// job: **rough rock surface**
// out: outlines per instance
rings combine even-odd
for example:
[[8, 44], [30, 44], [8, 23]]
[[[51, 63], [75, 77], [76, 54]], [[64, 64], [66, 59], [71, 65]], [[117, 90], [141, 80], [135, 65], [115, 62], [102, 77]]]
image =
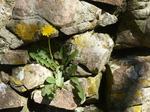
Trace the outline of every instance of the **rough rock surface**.
[[102, 9], [99, 8], [95, 6], [84, 1], [80, 1], [82, 2], [79, 2], [78, 7], [77, 6], [74, 18], [74, 23], [70, 24], [65, 26], [65, 25], [61, 27], [61, 31], [67, 35], [70, 35], [82, 32], [93, 29], [97, 26], [101, 26], [103, 27], [108, 25], [113, 24], [117, 22], [117, 19], [115, 15], [112, 15], [106, 12], [102, 14]]
[[6, 24], [12, 15], [12, 11], [15, 3], [15, 0], [0, 0], [0, 28], [4, 26], [5, 24], [6, 26]]
[[[22, 40], [17, 38], [16, 36], [6, 29], [6, 27], [2, 27], [0, 30], [0, 39], [3, 39], [5, 42], [4, 48], [5, 46], [8, 50], [9, 48], [13, 49], [17, 48], [23, 45], [23, 41]], [[1, 43], [0, 45], [1, 47]]]
[[74, 62], [77, 63], [83, 64], [85, 66], [92, 72], [97, 73], [99, 73], [107, 62], [109, 58], [114, 44], [112, 40], [108, 34], [96, 33], [95, 33], [92, 31], [81, 34], [73, 36], [66, 44], [67, 45], [68, 45], [71, 50], [69, 51], [72, 52], [75, 50], [77, 50], [79, 51], [78, 56], [75, 57]]
[[14, 68], [12, 72], [12, 75], [10, 79], [11, 83], [10, 81], [12, 87], [16, 89], [17, 91], [21, 92], [25, 92], [25, 91], [33, 89], [43, 84], [44, 84], [45, 79], [49, 76], [53, 76], [53, 75], [52, 71], [51, 71], [44, 67], [38, 64], [30, 64], [22, 67]]
[[79, 0], [43, 0], [45, 1], [39, 0], [34, 0], [35, 4], [35, 11], [41, 16], [54, 25], [59, 26], [65, 25], [70, 23], [73, 22], [73, 18], [75, 13], [75, 10], [79, 2]]
[[103, 3], [105, 3], [113, 5], [120, 6], [122, 4], [123, 0], [92, 0], [90, 1], [95, 1]]
[[128, 6], [127, 8], [129, 11], [125, 13], [123, 17], [120, 25], [118, 29], [117, 37], [116, 42], [117, 46], [122, 47], [140, 47], [138, 46], [150, 47], [150, 37], [149, 39], [150, 33], [149, 34], [150, 26], [149, 28], [150, 21], [149, 23], [150, 19], [149, 17], [150, 13], [150, 2], [142, 0], [143, 1], [128, 1]]
[[36, 103], [45, 104], [56, 107], [65, 109], [70, 110], [74, 110], [77, 106], [76, 102], [75, 104], [73, 97], [75, 96], [71, 93], [73, 92], [70, 92], [64, 89], [63, 89], [58, 92], [56, 97], [51, 101], [44, 99], [43, 98], [41, 95], [41, 91], [37, 90], [33, 92], [33, 99]]
[[[111, 94], [111, 108], [115, 108], [117, 110], [125, 108], [128, 110], [130, 110], [129, 112], [132, 110], [137, 109], [144, 111], [149, 109], [149, 106], [146, 105], [149, 104], [150, 90], [149, 85], [150, 87], [150, 57], [148, 56], [142, 57], [142, 56], [140, 57], [133, 57], [129, 59], [125, 59], [113, 61], [110, 65], [113, 75], [113, 82]], [[128, 107], [130, 107], [130, 108], [126, 108]]]
[[[102, 75], [100, 72], [99, 74], [94, 77], [91, 77], [91, 76], [87, 78], [78, 78], [78, 80], [82, 85], [85, 95], [86, 99], [84, 100], [85, 101], [80, 103], [89, 102], [97, 102], [99, 99], [99, 89], [101, 81]], [[70, 82], [70, 80], [66, 81], [64, 84], [64, 88], [71, 92], [73, 91], [73, 87], [74, 88]]]
[[0, 62], [2, 63], [0, 64], [11, 65], [16, 65], [27, 64], [28, 60], [29, 60], [28, 51], [26, 50], [11, 50], [4, 52], [4, 54], [1, 58]]
[[1, 79], [0, 81], [0, 99], [1, 97], [0, 104], [0, 110], [3, 109], [11, 108], [24, 107], [22, 106], [26, 105], [27, 101], [24, 97], [22, 97], [19, 95], [7, 85], [5, 83], [1, 82]]

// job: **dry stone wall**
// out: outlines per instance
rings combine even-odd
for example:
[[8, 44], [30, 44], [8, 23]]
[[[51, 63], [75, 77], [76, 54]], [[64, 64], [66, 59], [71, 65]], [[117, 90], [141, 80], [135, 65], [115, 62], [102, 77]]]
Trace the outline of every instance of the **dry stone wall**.
[[[15, 112], [56, 112], [60, 111], [67, 112], [149, 112], [150, 106], [150, 0], [0, 0], [0, 99], [0, 111]], [[52, 51], [54, 58], [58, 60], [61, 59], [58, 48], [63, 45], [67, 48], [67, 52], [68, 58], [71, 53], [77, 50], [79, 54], [70, 62], [73, 64], [77, 64], [77, 71], [72, 76], [68, 76], [65, 80], [63, 87], [52, 100], [42, 97], [42, 93], [41, 88], [44, 87], [45, 80], [48, 76], [55, 77], [55, 72], [51, 69], [48, 68], [49, 64], [45, 68], [44, 63], [50, 59], [41, 53], [40, 55], [43, 59], [43, 63], [41, 64], [37, 61], [31, 59], [30, 52], [35, 50], [40, 53], [41, 47], [48, 50], [47, 45], [48, 37], [51, 41]], [[75, 88], [72, 84], [70, 77], [74, 77], [78, 79], [80, 87], [83, 88], [84, 98], [80, 101], [74, 92]], [[41, 29], [44, 26], [50, 26], [55, 29], [50, 37], [42, 36]]]

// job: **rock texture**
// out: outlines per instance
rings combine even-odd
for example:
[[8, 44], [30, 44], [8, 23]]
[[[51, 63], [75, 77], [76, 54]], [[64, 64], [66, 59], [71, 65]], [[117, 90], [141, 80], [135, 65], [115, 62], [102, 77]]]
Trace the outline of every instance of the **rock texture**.
[[0, 3], [0, 28], [1, 28], [5, 25], [6, 25], [8, 21], [12, 15], [12, 11], [15, 3], [15, 0], [1, 0]]
[[102, 10], [99, 8], [86, 2], [82, 1], [80, 2], [79, 2], [78, 6], [77, 6], [74, 18], [74, 23], [73, 23], [69, 25], [63, 26], [61, 29], [61, 31], [67, 35], [71, 35], [73, 34], [82, 32], [93, 29], [97, 26], [103, 26], [103, 27], [108, 25], [113, 24], [117, 22], [117, 20], [116, 16], [110, 14], [106, 12], [107, 13], [102, 14]]
[[77, 106], [78, 105], [74, 102], [73, 97], [75, 96], [71, 93], [73, 92], [70, 92], [64, 89], [63, 89], [58, 92], [56, 97], [51, 101], [44, 99], [43, 98], [41, 95], [41, 91], [34, 91], [33, 94], [33, 98], [36, 103], [45, 104], [56, 107], [65, 109], [70, 110], [74, 110]]
[[95, 1], [108, 4], [119, 6], [122, 4], [123, 0], [92, 0], [90, 1]]
[[38, 87], [44, 83], [45, 79], [49, 76], [53, 76], [52, 71], [49, 70], [42, 66], [38, 64], [30, 64], [28, 65], [16, 68], [13, 69], [11, 78], [10, 79], [11, 83], [10, 81], [12, 87], [16, 89], [16, 90], [20, 92], [24, 92], [28, 90], [34, 89], [34, 88]]
[[114, 44], [112, 40], [108, 34], [96, 33], [95, 33], [92, 31], [81, 34], [73, 36], [66, 44], [71, 49], [70, 52], [73, 52], [74, 50], [78, 50], [79, 52], [77, 57], [75, 57], [74, 62], [77, 63], [83, 64], [85, 66], [92, 72], [95, 73], [99, 73], [107, 62], [109, 58]]
[[73, 18], [75, 13], [75, 10], [79, 2], [79, 0], [44, 0], [46, 1], [38, 0], [34, 0], [35, 4], [35, 10], [39, 15], [43, 17], [48, 21], [54, 25], [58, 26], [62, 26], [70, 23], [73, 22]]
[[19, 95], [7, 85], [5, 83], [1, 82], [1, 79], [0, 82], [0, 95], [1, 99], [0, 104], [0, 110], [3, 109], [12, 108], [23, 107], [27, 102], [27, 100], [23, 97], [22, 97]]
[[29, 61], [28, 51], [24, 50], [16, 50], [12, 51], [14, 50], [10, 50], [6, 52], [5, 52], [1, 59], [1, 64], [12, 65], [16, 65], [27, 64], [28, 59]]
[[113, 82], [111, 94], [111, 108], [114, 108], [118, 110], [124, 108], [129, 107], [131, 107], [126, 110], [127, 112], [131, 112], [131, 110], [139, 109], [140, 112], [140, 110], [142, 111], [147, 110], [150, 108], [146, 105], [149, 104], [149, 99], [150, 93], [149, 95], [150, 90], [149, 86], [150, 82], [149, 77], [150, 67], [150, 57], [148, 56], [144, 57], [144, 56], [142, 57], [133, 57], [129, 59], [117, 60], [112, 62], [110, 65], [113, 75]]

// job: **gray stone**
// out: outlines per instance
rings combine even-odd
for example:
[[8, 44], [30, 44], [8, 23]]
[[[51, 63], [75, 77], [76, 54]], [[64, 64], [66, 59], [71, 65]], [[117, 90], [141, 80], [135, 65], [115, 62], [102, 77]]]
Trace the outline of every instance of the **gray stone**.
[[77, 107], [75, 110], [75, 112], [105, 112], [94, 105], [92, 104], [84, 107]]
[[5, 24], [6, 26], [6, 24], [12, 15], [12, 11], [15, 3], [15, 0], [10, 0], [12, 1], [8, 0], [0, 0], [0, 28], [4, 26]]
[[52, 71], [51, 71], [44, 67], [38, 64], [30, 64], [22, 67], [14, 68], [12, 72], [12, 76], [10, 78], [10, 82], [11, 86], [17, 90], [17, 91], [21, 92], [25, 92], [25, 91], [33, 89], [40, 86], [41, 85], [43, 85], [45, 80], [48, 76], [53, 76], [53, 75]]
[[76, 12], [74, 18], [74, 23], [61, 27], [61, 31], [67, 35], [71, 35], [73, 34], [82, 32], [93, 29], [97, 26], [103, 26], [103, 27], [108, 25], [113, 24], [117, 22], [117, 17], [106, 12], [107, 13], [102, 14], [102, 10], [99, 8], [91, 4], [84, 1], [80, 1], [82, 2], [79, 2], [77, 9], [76, 7]]
[[1, 64], [11, 65], [15, 65], [26, 64], [29, 59], [28, 52], [25, 50], [8, 50], [10, 51], [6, 51], [3, 56], [2, 55], [0, 62], [1, 60]]
[[127, 8], [129, 11], [124, 14], [123, 18], [119, 27], [118, 30], [116, 42], [116, 47], [137, 47], [142, 46], [146, 47], [150, 47], [150, 40], [149, 35], [150, 37], [149, 28], [150, 21], [149, 17], [150, 13], [150, 2], [148, 1], [142, 0], [140, 1], [128, 1], [128, 5]]
[[3, 83], [7, 84], [9, 81], [9, 75], [6, 73], [2, 71], [0, 73], [0, 78]]
[[27, 101], [28, 100], [23, 97], [19, 95], [7, 85], [5, 83], [1, 82], [1, 79], [0, 81], [0, 99], [1, 97], [0, 104], [0, 110], [3, 109], [13, 108], [22, 107], [25, 105], [26, 105]]
[[16, 0], [16, 1], [13, 11], [13, 18], [19, 18], [28, 17], [34, 15], [35, 13], [33, 8], [34, 8], [33, 0]]
[[48, 21], [54, 25], [58, 26], [62, 26], [70, 23], [73, 22], [73, 18], [75, 13], [75, 10], [79, 2], [79, 0], [43, 0], [45, 1], [41, 0], [33, 0], [35, 5], [35, 10], [40, 16], [44, 18]]
[[82, 64], [88, 68], [91, 72], [95, 73], [99, 73], [102, 69], [109, 59], [112, 49], [114, 44], [113, 41], [108, 34], [96, 33], [93, 32], [95, 31], [91, 31], [82, 34], [73, 36], [70, 40], [68, 40], [66, 44], [70, 49], [69, 53], [73, 52], [74, 50], [78, 50], [79, 53], [78, 54], [73, 60], [74, 63], [78, 63]]
[[[8, 30], [7, 31], [6, 27], [2, 27], [0, 30], [0, 39], [3, 39], [5, 42], [4, 48], [5, 46], [8, 50], [9, 48], [13, 49], [17, 48], [23, 45], [23, 41], [20, 39], [19, 39], [13, 34]], [[2, 45], [1, 43], [0, 45]]]
[[92, 0], [90, 1], [95, 1], [108, 4], [112, 5], [119, 6], [122, 4], [123, 0]]
[[[115, 60], [110, 63], [110, 65], [113, 75], [113, 81], [111, 93], [111, 102], [110, 104], [112, 109], [117, 110], [125, 108], [126, 108], [127, 111], [128, 109], [130, 110], [126, 112], [130, 112], [132, 110], [142, 109], [143, 110], [147, 110], [147, 106], [143, 106], [146, 104], [144, 103], [148, 103], [150, 99], [150, 87], [150, 56], [141, 56], [137, 57], [133, 57], [124, 59]], [[129, 108], [130, 107], [132, 108]]]
[[132, 1], [128, 1], [128, 8], [131, 12], [136, 18], [137, 19], [142, 19], [149, 18], [150, 14], [150, 1], [148, 0], [144, 0], [136, 1], [130, 0]]
[[33, 92], [33, 96], [32, 94], [33, 99], [36, 103], [45, 104], [59, 108], [62, 108], [68, 110], [74, 110], [77, 106], [77, 105], [74, 101], [73, 97], [74, 97], [73, 93], [68, 91], [64, 89], [63, 89], [59, 91], [56, 96], [52, 101], [44, 99], [41, 94], [42, 94], [41, 91], [37, 90]]
[[29, 59], [28, 52], [25, 50], [8, 50], [10, 51], [6, 51], [2, 57], [1, 60], [1, 64], [10, 65], [15, 65], [26, 64]]

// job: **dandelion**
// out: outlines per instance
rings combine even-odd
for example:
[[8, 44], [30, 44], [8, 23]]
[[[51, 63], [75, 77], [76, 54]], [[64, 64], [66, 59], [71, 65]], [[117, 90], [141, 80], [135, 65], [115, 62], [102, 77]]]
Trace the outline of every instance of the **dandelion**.
[[43, 26], [41, 29], [41, 33], [43, 36], [47, 36], [48, 38], [48, 43], [49, 49], [50, 57], [53, 61], [53, 57], [50, 44], [50, 35], [54, 33], [55, 33], [56, 29], [50, 25], [46, 26]]
[[43, 36], [47, 36], [48, 38], [51, 34], [55, 33], [56, 29], [50, 25], [46, 26], [43, 26], [41, 29], [41, 33]]

